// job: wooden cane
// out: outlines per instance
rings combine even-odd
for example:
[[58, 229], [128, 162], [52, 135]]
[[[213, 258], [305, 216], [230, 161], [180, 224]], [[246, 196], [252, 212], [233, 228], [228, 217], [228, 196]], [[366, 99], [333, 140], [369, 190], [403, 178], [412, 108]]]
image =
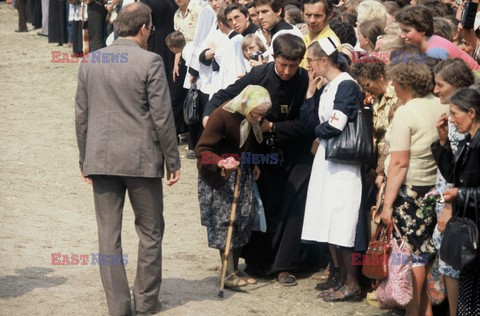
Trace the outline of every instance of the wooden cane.
[[231, 209], [229, 225], [227, 233], [227, 237], [225, 249], [224, 254], [224, 260], [222, 266], [221, 276], [220, 281], [220, 288], [218, 294], [219, 297], [224, 298], [224, 291], [226, 272], [228, 262], [228, 258], [230, 250], [230, 246], [233, 233], [233, 226], [235, 218], [236, 212], [237, 202], [239, 194], [239, 187], [241, 175], [241, 170], [238, 166], [237, 171], [236, 180], [234, 188], [234, 194]]

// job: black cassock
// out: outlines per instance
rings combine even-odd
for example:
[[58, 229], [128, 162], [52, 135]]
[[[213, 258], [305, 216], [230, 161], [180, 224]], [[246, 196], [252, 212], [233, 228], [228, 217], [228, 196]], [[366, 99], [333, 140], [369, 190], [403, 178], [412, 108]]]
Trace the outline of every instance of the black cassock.
[[[203, 115], [208, 115], [217, 107], [236, 96], [249, 84], [260, 85], [269, 91], [272, 102], [272, 108], [270, 114], [265, 118], [275, 123], [275, 130], [273, 134], [265, 133], [263, 142], [260, 147], [262, 154], [277, 153], [282, 157], [277, 165], [260, 164], [261, 174], [257, 182], [264, 207], [267, 223], [267, 233], [253, 232], [249, 243], [243, 248], [242, 255], [246, 261], [248, 272], [258, 275], [268, 275], [284, 271], [294, 271], [309, 268], [318, 268], [326, 246], [318, 244], [301, 244], [301, 235], [306, 197], [313, 158], [310, 149], [315, 135], [305, 129], [299, 118], [299, 111], [304, 99], [308, 84], [308, 75], [305, 69], [299, 68], [294, 77], [287, 81], [281, 80], [275, 71], [274, 61], [268, 64], [255, 67], [247, 74], [225, 89], [221, 90], [214, 95], [207, 105]], [[267, 145], [274, 136], [274, 146]]]
[[152, 9], [152, 22], [155, 27], [155, 32], [152, 33], [148, 41], [148, 50], [159, 54], [162, 58], [164, 63], [167, 80], [171, 90], [173, 83], [172, 73], [173, 71], [174, 55], [168, 48], [165, 42], [167, 35], [174, 31], [174, 15], [178, 7], [174, 0], [164, 0], [160, 1], [154, 0], [140, 0]]

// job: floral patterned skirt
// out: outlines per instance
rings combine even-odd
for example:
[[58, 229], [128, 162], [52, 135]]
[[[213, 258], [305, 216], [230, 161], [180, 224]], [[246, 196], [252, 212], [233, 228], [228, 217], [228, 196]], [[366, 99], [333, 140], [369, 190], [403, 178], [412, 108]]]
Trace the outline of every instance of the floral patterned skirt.
[[[237, 173], [235, 170], [222, 188], [215, 189], [210, 186], [199, 175], [198, 184], [198, 195], [200, 207], [201, 220], [201, 224], [207, 228], [208, 245], [212, 248], [221, 249], [225, 249], [226, 245], [227, 233], [229, 225], [234, 189]], [[253, 180], [253, 174], [249, 164], [241, 164], [241, 177], [239, 187], [239, 196], [237, 201], [236, 214], [234, 222], [232, 239], [230, 249], [234, 249], [242, 247], [249, 241], [255, 218], [255, 212], [253, 208]]]
[[404, 240], [409, 244], [413, 254], [412, 264], [417, 266], [422, 265], [426, 265], [432, 262], [436, 254], [436, 250], [433, 243], [432, 237], [434, 229], [436, 225], [436, 217], [435, 206], [436, 198], [433, 196], [425, 196], [434, 187], [428, 186], [420, 186], [402, 185], [393, 206], [393, 219], [400, 231]]

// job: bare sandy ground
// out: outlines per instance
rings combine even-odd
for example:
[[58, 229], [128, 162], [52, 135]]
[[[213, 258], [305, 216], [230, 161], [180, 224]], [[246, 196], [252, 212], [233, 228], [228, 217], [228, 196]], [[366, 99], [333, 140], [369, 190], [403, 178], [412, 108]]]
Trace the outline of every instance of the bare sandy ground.
[[[78, 64], [51, 64], [51, 51], [72, 52], [66, 48], [47, 43], [47, 39], [36, 35], [36, 31], [20, 34], [14, 33], [17, 21], [16, 10], [2, 2], [0, 6], [0, 251], [0, 315], [107, 315], [107, 308], [97, 265], [92, 265], [90, 254], [97, 252], [97, 232], [91, 188], [80, 180], [74, 128], [74, 98]], [[185, 159], [185, 146], [181, 146], [183, 168], [181, 181], [172, 188], [164, 188], [166, 230], [163, 246], [163, 280], [160, 298], [163, 305], [162, 313], [168, 315], [384, 315], [382, 311], [369, 306], [365, 301], [357, 303], [325, 303], [316, 298], [315, 280], [307, 278], [301, 279], [297, 287], [285, 288], [270, 280], [260, 280], [259, 285], [247, 287], [248, 293], [226, 291], [225, 299], [216, 298], [219, 263], [217, 251], [207, 248], [205, 229], [200, 225], [196, 191], [196, 170], [194, 162]], [[123, 249], [128, 258], [126, 269], [129, 281], [133, 283], [136, 268], [137, 238], [133, 223], [133, 213], [127, 201], [124, 214]], [[52, 253], [89, 255], [87, 265], [52, 265]]]

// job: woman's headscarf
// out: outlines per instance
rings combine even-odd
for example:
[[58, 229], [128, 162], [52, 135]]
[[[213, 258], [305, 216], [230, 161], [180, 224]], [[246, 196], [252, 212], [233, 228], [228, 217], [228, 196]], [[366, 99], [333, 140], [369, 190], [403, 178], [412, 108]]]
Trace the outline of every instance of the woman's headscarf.
[[[252, 110], [258, 107], [264, 107], [268, 111], [272, 105], [269, 93], [266, 89], [261, 86], [255, 85], [249, 85], [244, 88], [240, 94], [223, 106], [224, 109], [231, 113], [237, 112], [246, 117]], [[251, 124], [246, 118], [241, 122], [240, 129], [240, 147], [242, 147], [248, 137], [251, 128], [252, 128], [256, 139], [259, 144], [263, 141], [263, 135], [260, 126], [258, 122]]]

